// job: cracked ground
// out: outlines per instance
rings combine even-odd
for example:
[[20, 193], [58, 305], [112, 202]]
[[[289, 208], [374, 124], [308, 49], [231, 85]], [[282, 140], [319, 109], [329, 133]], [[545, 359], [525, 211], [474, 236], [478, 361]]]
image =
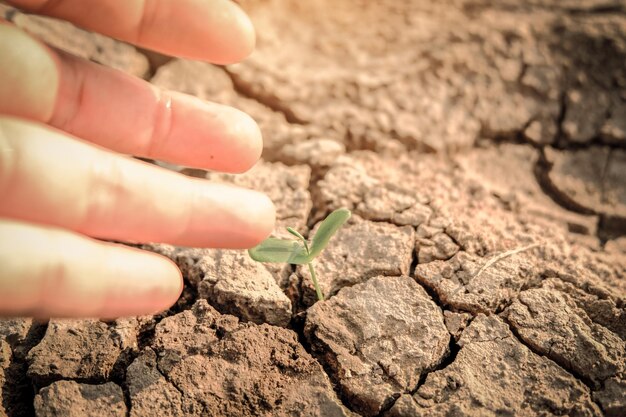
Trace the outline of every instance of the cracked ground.
[[258, 50], [245, 62], [226, 67], [163, 57], [48, 19], [33, 17], [0, 5], [7, 18], [58, 48], [146, 79], [158, 86], [241, 108], [257, 119], [266, 140], [263, 160], [247, 174], [235, 176], [169, 166], [185, 174], [265, 191], [277, 205], [277, 236], [289, 225], [307, 234], [332, 210], [347, 206], [354, 215], [316, 262], [326, 301], [317, 302], [307, 269], [254, 263], [245, 252], [186, 248], [155, 244], [144, 246], [173, 259], [185, 274], [185, 291], [176, 305], [160, 315], [119, 319], [110, 322], [18, 319], [0, 321], [0, 416], [466, 416], [626, 416], [626, 2], [622, 0], [466, 0], [364, 1], [241, 0], [258, 30]]

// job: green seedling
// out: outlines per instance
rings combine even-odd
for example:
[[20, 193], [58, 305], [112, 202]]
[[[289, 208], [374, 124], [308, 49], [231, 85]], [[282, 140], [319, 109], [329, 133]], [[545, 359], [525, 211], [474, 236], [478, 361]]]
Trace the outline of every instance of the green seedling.
[[248, 251], [251, 258], [259, 262], [280, 263], [286, 263], [298, 265], [306, 264], [309, 269], [318, 300], [324, 300], [323, 294], [319, 286], [312, 260], [319, 255], [328, 244], [331, 238], [344, 223], [348, 220], [351, 215], [350, 211], [346, 209], [337, 209], [328, 215], [321, 223], [316, 234], [312, 237], [310, 245], [302, 235], [291, 227], [287, 227], [287, 231], [299, 240], [290, 240], [275, 238], [269, 238]]

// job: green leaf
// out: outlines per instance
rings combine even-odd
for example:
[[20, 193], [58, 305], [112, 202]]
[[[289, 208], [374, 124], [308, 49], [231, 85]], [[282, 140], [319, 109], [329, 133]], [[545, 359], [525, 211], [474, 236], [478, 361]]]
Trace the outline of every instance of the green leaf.
[[286, 230], [291, 234], [295, 236], [301, 240], [304, 241], [306, 240], [300, 233], [291, 227], [286, 227]]
[[332, 237], [337, 231], [351, 216], [351, 212], [347, 209], [342, 208], [334, 211], [323, 220], [315, 235], [312, 240], [309, 256], [312, 259], [319, 255], [326, 246]]
[[287, 240], [275, 238], [268, 238], [255, 247], [248, 250], [250, 256], [253, 259], [260, 262], [280, 263], [299, 264], [307, 264], [310, 260], [302, 243], [294, 240]]

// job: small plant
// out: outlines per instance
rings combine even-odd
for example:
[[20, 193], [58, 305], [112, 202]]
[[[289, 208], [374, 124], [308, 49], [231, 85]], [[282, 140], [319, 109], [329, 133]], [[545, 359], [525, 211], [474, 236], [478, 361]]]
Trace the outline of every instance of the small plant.
[[313, 259], [319, 255], [328, 244], [331, 238], [344, 223], [348, 220], [351, 215], [350, 211], [346, 209], [337, 209], [328, 215], [321, 223], [316, 233], [312, 238], [310, 246], [306, 239], [297, 231], [290, 227], [285, 229], [299, 240], [290, 240], [275, 238], [269, 238], [248, 251], [252, 259], [261, 262], [299, 264], [307, 264], [309, 269], [318, 300], [324, 300], [324, 296], [319, 286], [313, 265]]

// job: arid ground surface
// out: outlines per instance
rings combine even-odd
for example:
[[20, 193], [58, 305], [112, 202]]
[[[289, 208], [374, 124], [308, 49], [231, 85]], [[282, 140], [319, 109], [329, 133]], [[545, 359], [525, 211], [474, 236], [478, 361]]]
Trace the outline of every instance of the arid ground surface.
[[286, 225], [307, 233], [332, 209], [348, 206], [354, 215], [315, 264], [327, 301], [316, 303], [307, 269], [253, 263], [244, 252], [146, 245], [178, 262], [187, 281], [178, 305], [158, 316], [121, 319], [113, 322], [51, 320], [48, 324], [19, 319], [0, 321], [0, 415], [77, 416], [255, 416], [548, 416], [626, 416], [626, 2], [617, 0], [386, 0], [248, 0], [240, 2], [253, 18], [258, 32], [258, 50], [245, 62], [225, 68], [163, 57], [61, 24], [1, 8], [14, 23], [71, 52], [150, 80], [156, 85], [239, 107], [253, 116], [262, 127], [266, 146], [263, 160], [248, 174], [232, 176], [181, 168], [183, 173], [236, 184], [268, 192], [278, 208], [277, 234], [282, 236]]

